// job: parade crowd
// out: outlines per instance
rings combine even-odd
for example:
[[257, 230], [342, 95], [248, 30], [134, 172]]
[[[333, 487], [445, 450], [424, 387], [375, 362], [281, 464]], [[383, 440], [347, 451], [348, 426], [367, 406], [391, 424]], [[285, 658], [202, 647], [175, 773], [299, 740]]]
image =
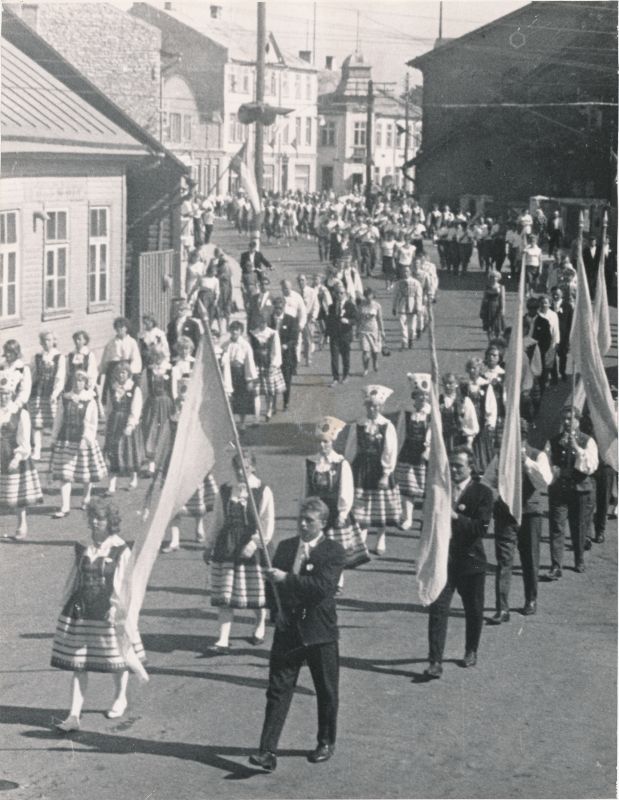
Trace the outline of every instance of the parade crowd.
[[[293, 408], [295, 376], [324, 348], [330, 351], [331, 391], [350, 380], [352, 356], [359, 352], [362, 375], [374, 381], [359, 388], [359, 417], [353, 422], [328, 416], [315, 421], [316, 453], [299, 462], [299, 538], [281, 541], [269, 567], [264, 555], [275, 534], [277, 499], [249, 449], [234, 455], [235, 481], [219, 484], [215, 469], [173, 521], [162, 552], [170, 555], [180, 548], [180, 517], [192, 517], [208, 570], [211, 603], [220, 610], [214, 653], [228, 654], [235, 609], [254, 610], [253, 645], [265, 641], [268, 608], [276, 619], [264, 730], [252, 764], [270, 772], [275, 768], [277, 747], [301, 664], [308, 663], [318, 694], [318, 738], [309, 761], [326, 761], [334, 753], [338, 699], [337, 596], [344, 591], [344, 573], [386, 553], [388, 529], [411, 530], [425, 495], [431, 440], [430, 374], [409, 372], [410, 395], [399, 398], [378, 380], [383, 358], [391, 356], [377, 286], [398, 323], [400, 351], [416, 348], [440, 306], [440, 275], [466, 275], [475, 261], [486, 277], [478, 320], [489, 341], [486, 350], [463, 361], [461, 374], [443, 374], [439, 406], [452, 483], [453, 509], [447, 585], [429, 609], [429, 679], [441, 678], [449, 608], [455, 590], [462, 598], [466, 625], [463, 666], [475, 666], [484, 620], [484, 593], [487, 562], [483, 541], [493, 529], [496, 564], [494, 625], [510, 621], [510, 579], [516, 547], [522, 563], [525, 616], [537, 613], [541, 536], [547, 514], [550, 545], [549, 582], [562, 578], [565, 538], [569, 529], [576, 573], [585, 571], [585, 551], [604, 542], [608, 516], [616, 513], [616, 473], [600, 460], [588, 413], [569, 404], [561, 413], [560, 430], [539, 450], [527, 441], [546, 391], [571, 375], [569, 340], [577, 284], [573, 243], [566, 240], [560, 215], [521, 210], [499, 220], [434, 206], [425, 210], [405, 192], [377, 196], [370, 210], [359, 193], [339, 197], [293, 193], [265, 196], [262, 235], [266, 242], [289, 247], [300, 237], [315, 240], [317, 269], [292, 281], [276, 279], [276, 270], [252, 238], [240, 257], [243, 309], [235, 304], [231, 260], [220, 247], [206, 257], [216, 221], [227, 218], [243, 236], [252, 231], [252, 208], [243, 195], [209, 198], [189, 193], [183, 202], [184, 296], [165, 330], [148, 314], [136, 339], [129, 321], [119, 316], [100, 360], [90, 348], [87, 331], [75, 331], [71, 353], [61, 353], [52, 330], [41, 331], [39, 351], [26, 360], [16, 339], [4, 340], [0, 376], [0, 510], [17, 516], [13, 541], [28, 537], [28, 508], [43, 502], [42, 477], [60, 482], [60, 503], [51, 516], [58, 521], [72, 513], [72, 491], [79, 484], [92, 535], [90, 546], [78, 545], [53, 644], [52, 665], [73, 672], [71, 709], [60, 730], [77, 730], [90, 671], [112, 672], [116, 692], [107, 716], [122, 717], [127, 707], [128, 665], [117, 630], [118, 598], [129, 556], [115, 504], [92, 494], [97, 483], [111, 499], [122, 480], [130, 490], [165, 479], [183, 401], [206, 325], [219, 359], [223, 383], [241, 434], [247, 425], [268, 424], [279, 411]], [[525, 364], [521, 396], [522, 520], [519, 525], [498, 495], [498, 458], [505, 418], [505, 358], [511, 330], [505, 323], [505, 281], [520, 274], [526, 269]], [[592, 295], [599, 262], [612, 271], [612, 253], [601, 260], [593, 237], [583, 253]], [[145, 656], [138, 637], [130, 644], [138, 660]], [[429, 244], [436, 243], [440, 263], [431, 262]]]

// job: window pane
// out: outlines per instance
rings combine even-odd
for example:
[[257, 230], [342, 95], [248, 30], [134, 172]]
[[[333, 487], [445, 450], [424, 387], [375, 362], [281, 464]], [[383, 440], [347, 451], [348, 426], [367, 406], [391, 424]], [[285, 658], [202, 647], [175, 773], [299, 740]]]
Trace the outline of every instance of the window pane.
[[90, 209], [90, 237], [98, 236], [98, 214], [96, 209]]
[[8, 255], [8, 280], [11, 284], [16, 282], [16, 253], [11, 251]]
[[1, 213], [0, 218], [0, 243], [6, 243], [6, 215]]
[[54, 266], [55, 262], [54, 255], [54, 251], [49, 250], [46, 254], [46, 272], [47, 276], [54, 276]]
[[[14, 283], [8, 287], [7, 292], [7, 315], [14, 315], [17, 313], [16, 298], [16, 287]], [[2, 307], [1, 297], [0, 300], [0, 311]]]
[[89, 272], [92, 273], [96, 271], [96, 245], [90, 245], [89, 250]]
[[7, 228], [6, 239], [7, 243], [16, 243], [17, 239], [16, 218], [17, 215], [15, 213], [11, 213], [7, 215]]
[[65, 308], [67, 304], [66, 299], [66, 279], [63, 278], [58, 280], [57, 291], [57, 308]]
[[57, 272], [58, 276], [66, 276], [66, 259], [67, 253], [66, 248], [59, 248], [57, 255], [58, 256], [57, 263]]
[[52, 240], [56, 238], [55, 234], [56, 228], [56, 216], [55, 212], [49, 212], [46, 227], [46, 237], [48, 240]]
[[45, 309], [54, 309], [54, 285], [52, 280], [47, 280], [45, 287]]
[[99, 277], [99, 300], [103, 301], [107, 300], [107, 277], [106, 273], [102, 272]]
[[67, 216], [66, 212], [59, 212], [57, 218], [57, 230], [56, 234], [58, 239], [63, 241], [67, 239]]
[[99, 259], [99, 267], [100, 271], [105, 272], [107, 269], [107, 247], [105, 244], [101, 244], [99, 254], [100, 258]]
[[107, 236], [107, 209], [99, 209], [99, 236]]
[[4, 256], [1, 252], [0, 255], [0, 285], [3, 283], [4, 279]]
[[0, 318], [6, 315], [8, 315], [8, 309], [5, 313], [4, 303], [5, 293], [2, 285], [0, 282]]
[[89, 277], [89, 302], [96, 302], [97, 298], [96, 294], [97, 284], [97, 278], [96, 273], [91, 273]]

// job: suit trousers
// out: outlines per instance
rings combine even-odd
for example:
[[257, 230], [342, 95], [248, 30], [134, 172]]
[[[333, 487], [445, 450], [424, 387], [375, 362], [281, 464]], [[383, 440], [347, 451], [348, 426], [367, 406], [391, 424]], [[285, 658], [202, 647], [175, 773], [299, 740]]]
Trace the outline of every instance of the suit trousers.
[[605, 535], [608, 509], [615, 492], [616, 479], [616, 474], [613, 468], [609, 465], [601, 462], [595, 475], [596, 487], [596, 505], [594, 517], [594, 529], [596, 535]]
[[[285, 389], [283, 395], [284, 406], [287, 408], [290, 400], [291, 389], [293, 376], [296, 372], [297, 361], [295, 352], [285, 351], [282, 355], [282, 362], [281, 369], [285, 384]], [[294, 345], [290, 343], [289, 347], [293, 347]]]
[[483, 625], [485, 577], [484, 571], [470, 574], [449, 575], [446, 586], [438, 597], [429, 607], [429, 661], [438, 663], [442, 662], [447, 633], [449, 610], [454, 592], [457, 590], [461, 597], [464, 608], [465, 618], [465, 652], [477, 652]]
[[339, 649], [337, 641], [297, 648], [284, 654], [272, 652], [270, 657], [266, 712], [260, 742], [260, 750], [276, 752], [294, 692], [301, 666], [306, 662], [310, 670], [316, 693], [318, 710], [317, 744], [334, 745], [336, 740], [338, 703], [339, 663]]
[[551, 486], [549, 490], [549, 529], [551, 562], [553, 567], [562, 568], [564, 550], [566, 526], [569, 526], [570, 533], [576, 566], [584, 561], [584, 547], [591, 518], [591, 501], [590, 492], [565, 491]]
[[308, 318], [305, 326], [302, 331], [302, 353], [305, 363], [309, 361], [314, 351], [314, 339], [316, 324], [314, 319]]
[[542, 527], [542, 514], [523, 514], [521, 526], [511, 523], [495, 525], [495, 550], [497, 565], [495, 583], [497, 611], [509, 611], [509, 596], [515, 547], [517, 543], [522, 567], [525, 602], [537, 601], [538, 576], [540, 555], [540, 543]]
[[333, 379], [340, 380], [339, 361], [341, 357], [342, 363], [342, 379], [347, 378], [350, 370], [350, 355], [351, 345], [350, 340], [331, 335], [330, 340], [331, 366]]
[[412, 343], [415, 339], [417, 335], [417, 313], [400, 313], [399, 318], [401, 333], [401, 340], [404, 347], [408, 346], [409, 342]]

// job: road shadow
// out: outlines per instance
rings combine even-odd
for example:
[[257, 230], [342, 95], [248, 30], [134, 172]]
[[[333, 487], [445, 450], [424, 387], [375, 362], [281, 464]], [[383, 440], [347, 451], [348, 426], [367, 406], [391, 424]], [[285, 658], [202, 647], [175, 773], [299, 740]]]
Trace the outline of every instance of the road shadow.
[[71, 547], [75, 545], [75, 539], [65, 540], [41, 540], [39, 539], [35, 540], [27, 538], [25, 539], [16, 540], [9, 538], [1, 538], [0, 543], [5, 544], [10, 544], [21, 547], [26, 546], [62, 547]]
[[208, 596], [209, 594], [208, 590], [190, 587], [168, 586], [151, 586], [153, 585], [147, 587], [147, 592], [161, 592], [184, 595], [191, 595]]
[[[73, 758], [78, 758], [82, 750], [73, 745], [80, 744], [86, 754], [91, 753], [122, 755], [142, 754], [163, 757], [168, 757], [191, 761], [218, 769], [225, 773], [224, 779], [240, 780], [266, 774], [260, 770], [235, 762], [232, 758], [248, 758], [250, 754], [256, 751], [256, 747], [203, 745], [181, 742], [168, 742], [82, 730], [74, 732], [68, 735], [48, 729], [66, 716], [66, 710], [2, 705], [0, 709], [0, 718], [4, 724], [24, 725], [36, 729], [20, 733], [23, 737], [49, 743], [48, 750], [52, 753], [71, 753]], [[306, 757], [307, 750], [279, 750], [278, 755], [288, 757]]]
[[[428, 664], [427, 658], [404, 659], [367, 659], [352, 657], [340, 656], [340, 665], [349, 669], [388, 675], [410, 679], [413, 683], [427, 683], [430, 679], [424, 673], [411, 670], [398, 669], [398, 665], [403, 665]], [[459, 663], [457, 659], [447, 659], [442, 663]]]
[[285, 452], [289, 455], [312, 455], [318, 450], [314, 436], [315, 425], [311, 423], [304, 423], [278, 422], [276, 416], [268, 423], [262, 423], [257, 427], [249, 427], [242, 434], [243, 443], [248, 446], [257, 447], [285, 447]]

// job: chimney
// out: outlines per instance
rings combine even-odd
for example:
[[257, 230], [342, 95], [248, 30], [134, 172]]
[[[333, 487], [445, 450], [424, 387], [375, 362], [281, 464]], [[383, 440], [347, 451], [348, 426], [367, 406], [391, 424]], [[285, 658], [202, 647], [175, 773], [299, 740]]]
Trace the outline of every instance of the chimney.
[[311, 58], [312, 54], [311, 51], [307, 50], [301, 50], [298, 54], [300, 59], [308, 63], [311, 63]]
[[172, 2], [169, 1], [171, 0], [166, 0], [166, 2], [164, 2], [164, 10], [169, 11], [173, 10], [172, 9]]
[[211, 19], [221, 19], [222, 15], [222, 5], [210, 5], [210, 15]]
[[325, 61], [325, 69], [329, 70], [333, 70], [334, 68], [334, 57], [331, 55], [327, 55]]
[[21, 16], [23, 21], [30, 27], [34, 30], [37, 31], [38, 13], [38, 4], [23, 4], [21, 8]]

